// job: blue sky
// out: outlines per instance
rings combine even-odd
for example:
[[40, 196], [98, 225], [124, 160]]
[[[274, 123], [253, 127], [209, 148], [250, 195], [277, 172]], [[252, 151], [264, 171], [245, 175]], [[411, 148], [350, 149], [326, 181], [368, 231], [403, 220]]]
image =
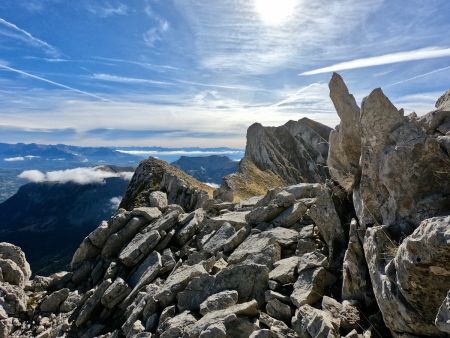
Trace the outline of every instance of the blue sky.
[[255, 121], [268, 125], [277, 125], [306, 116], [331, 126], [339, 122], [329, 99], [327, 84], [333, 70], [341, 73], [359, 102], [375, 87], [381, 87], [398, 108], [424, 113], [433, 109], [434, 102], [450, 85], [450, 1], [339, 0], [140, 0], [130, 1], [108, 0], [1, 0], [0, 8], [0, 142], [64, 143], [82, 145], [209, 146], [244, 146], [246, 128]]

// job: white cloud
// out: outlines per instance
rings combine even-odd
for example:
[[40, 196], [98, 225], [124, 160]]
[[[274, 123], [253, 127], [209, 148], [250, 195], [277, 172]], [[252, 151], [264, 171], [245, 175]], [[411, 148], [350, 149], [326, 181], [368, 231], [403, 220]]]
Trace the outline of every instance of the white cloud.
[[3, 160], [9, 162], [20, 161], [24, 161], [25, 159], [25, 158], [21, 156], [19, 157], [14, 157], [6, 158]]
[[41, 158], [39, 157], [41, 156], [28, 155], [24, 156], [20, 156], [16, 157], [4, 158], [4, 161], [10, 162], [19, 161], [23, 161], [27, 159]]
[[94, 4], [89, 4], [87, 8], [89, 12], [100, 17], [105, 18], [117, 15], [127, 15], [129, 11], [128, 6], [120, 2], [116, 3], [115, 5], [109, 2], [104, 2], [103, 4], [99, 4], [93, 5]]
[[83, 185], [97, 183], [104, 183], [105, 178], [119, 177], [126, 180], [130, 180], [134, 172], [123, 172], [117, 173], [104, 170], [100, 167], [89, 167], [87, 168], [78, 168], [54, 171], [51, 171], [44, 173], [38, 170], [31, 170], [23, 171], [18, 177], [37, 183], [40, 182], [55, 182], [64, 183], [71, 182]]
[[40, 171], [38, 170], [27, 170], [18, 175], [19, 179], [20, 178], [26, 179], [32, 182], [42, 182], [46, 180], [46, 175]]
[[446, 57], [450, 57], [450, 48], [443, 48], [431, 47], [429, 48], [425, 48], [402, 52], [392, 53], [371, 57], [357, 59], [339, 63], [326, 67], [312, 70], [301, 73], [300, 75], [312, 75], [331, 72], [353, 69], [369, 67], [390, 64], [404, 62]]
[[118, 209], [119, 206], [121, 202], [122, 198], [121, 196], [116, 196], [118, 197], [114, 197], [110, 199], [111, 207], [114, 210]]
[[8, 36], [14, 38], [18, 39], [31, 45], [42, 49], [50, 55], [56, 56], [60, 55], [59, 51], [48, 43], [38, 38], [37, 38], [27, 31], [23, 29], [12, 23], [0, 18], [0, 25], [6, 28], [8, 30], [0, 30], [0, 34]]

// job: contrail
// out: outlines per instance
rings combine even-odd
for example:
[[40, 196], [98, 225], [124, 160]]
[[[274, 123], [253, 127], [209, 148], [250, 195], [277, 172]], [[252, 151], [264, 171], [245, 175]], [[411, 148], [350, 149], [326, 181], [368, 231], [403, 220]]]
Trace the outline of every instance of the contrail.
[[107, 102], [114, 102], [110, 100], [91, 93], [80, 90], [60, 83], [52, 81], [42, 77], [35, 75], [29, 73], [18, 69], [14, 68], [1, 64], [0, 63], [0, 68], [2, 68], [22, 75], [54, 85], [74, 92], [94, 98]]
[[319, 74], [337, 71], [362, 68], [403, 62], [437, 58], [446, 57], [450, 57], [450, 48], [424, 48], [415, 50], [393, 53], [371, 57], [357, 59], [336, 64], [326, 67], [312, 70], [304, 72], [298, 75], [304, 76]]
[[31, 41], [34, 45], [38, 45], [47, 49], [51, 54], [58, 55], [60, 54], [55, 47], [52, 46], [46, 42], [33, 36], [32, 34], [20, 28], [14, 24], [7, 21], [1, 18], [0, 19], [0, 24], [1, 24], [13, 30], [22, 34]]
[[416, 76], [403, 80], [393, 83], [384, 86], [384, 88], [393, 86], [404, 83], [410, 81], [420, 78], [425, 77], [432, 74], [440, 72], [445, 70], [450, 69], [450, 66], [449, 66], [441, 68], [437, 69], [436, 69], [432, 71], [422, 74]]

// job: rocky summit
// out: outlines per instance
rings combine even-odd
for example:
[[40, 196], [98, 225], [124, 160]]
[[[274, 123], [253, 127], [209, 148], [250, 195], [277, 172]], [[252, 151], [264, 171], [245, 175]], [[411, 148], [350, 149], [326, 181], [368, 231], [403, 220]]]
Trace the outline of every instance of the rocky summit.
[[238, 166], [238, 172], [225, 177], [221, 186], [215, 193], [215, 197], [223, 200], [232, 201], [248, 198], [252, 196], [264, 194], [268, 189], [303, 182], [324, 182], [329, 176], [326, 166], [328, 151], [328, 139], [332, 128], [306, 118], [296, 121], [290, 121], [279, 127], [264, 127], [257, 122], [248, 128], [245, 155]]
[[[202, 183], [153, 158], [142, 162], [136, 171], [120, 208], [111, 219], [104, 221], [83, 240], [72, 259], [70, 270], [56, 273], [48, 277], [35, 276], [32, 280], [29, 266], [21, 249], [8, 243], [0, 243], [0, 337], [115, 337], [253, 337], [329, 337], [450, 337], [450, 160], [449, 156], [450, 120], [450, 104], [448, 92], [438, 100], [435, 110], [421, 117], [414, 114], [406, 116], [392, 104], [379, 88], [374, 90], [359, 107], [340, 76], [335, 73], [330, 83], [330, 96], [341, 119], [340, 125], [326, 138], [328, 130], [308, 121], [308, 129], [301, 123], [289, 123], [279, 128], [296, 130], [290, 134], [256, 125], [250, 127], [249, 134], [265, 134], [269, 139], [260, 144], [249, 142], [243, 165], [253, 166], [278, 179], [281, 186], [242, 200], [219, 199], [220, 191], [213, 200]], [[283, 156], [272, 146], [278, 137], [291, 139], [296, 146], [283, 148]], [[308, 158], [300, 147], [300, 137], [317, 146], [308, 149]], [[329, 174], [317, 164], [328, 163]]]

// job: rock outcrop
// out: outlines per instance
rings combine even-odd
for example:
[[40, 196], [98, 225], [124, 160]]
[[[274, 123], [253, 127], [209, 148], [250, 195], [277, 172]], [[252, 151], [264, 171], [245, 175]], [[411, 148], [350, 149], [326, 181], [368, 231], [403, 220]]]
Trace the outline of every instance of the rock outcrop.
[[[332, 179], [321, 183], [302, 183], [270, 189], [265, 195], [238, 202], [209, 199], [190, 177], [182, 176], [152, 160], [143, 163], [130, 185], [123, 208], [86, 237], [74, 255], [70, 270], [47, 277], [36, 276], [31, 281], [29, 268], [20, 248], [0, 243], [0, 337], [96, 337], [100, 338], [139, 337], [406, 337], [449, 337], [450, 243], [450, 209], [446, 209], [448, 179], [443, 179], [441, 189], [437, 189], [422, 161], [428, 159], [424, 152], [422, 141], [430, 145], [431, 156], [439, 163], [449, 158], [444, 148], [433, 148], [446, 123], [446, 96], [440, 100], [437, 111], [420, 119], [404, 118], [378, 89], [365, 100], [358, 120], [354, 100], [336, 74], [330, 86], [333, 99], [345, 121], [359, 121], [360, 125], [336, 130], [329, 152], [346, 153], [331, 171]], [[360, 136], [361, 153], [358, 163], [356, 147], [347, 153], [349, 145], [347, 137], [356, 140]], [[423, 195], [412, 195], [393, 186], [395, 180]], [[403, 174], [417, 180], [406, 185]], [[411, 172], [397, 162], [403, 157]], [[411, 129], [417, 130], [418, 139], [411, 139]], [[387, 202], [391, 209], [376, 210], [376, 206], [387, 207]], [[374, 127], [368, 139], [368, 124]], [[418, 156], [414, 166], [409, 162], [414, 156]], [[390, 171], [388, 176], [381, 175], [387, 167]], [[399, 144], [408, 146], [401, 151]]]
[[208, 196], [212, 196], [213, 189], [209, 186], [198, 181], [177, 168], [174, 167], [161, 160], [154, 158], [150, 158], [141, 162], [135, 172], [127, 190], [121, 202], [120, 207], [129, 210], [136, 207], [143, 206], [150, 206], [149, 196], [152, 191], [162, 191], [167, 193], [167, 199], [170, 204], [178, 204], [187, 211], [191, 211], [200, 207], [208, 198]]
[[375, 90], [363, 100], [359, 117], [359, 109], [339, 75], [335, 74], [330, 83], [330, 95], [341, 118], [340, 126], [332, 133], [328, 164], [332, 178], [348, 191], [352, 192], [356, 213], [362, 226], [385, 225], [394, 227], [398, 236], [409, 235], [420, 223], [423, 219], [446, 213], [450, 210], [450, 159], [443, 140], [448, 137], [450, 118], [450, 110], [448, 106], [448, 96], [441, 97], [436, 105], [437, 109], [420, 118], [413, 116], [404, 116], [403, 110], [398, 110], [383, 93], [380, 88]]
[[[368, 307], [372, 306], [372, 291], [385, 323], [394, 336], [414, 336], [441, 337], [447, 336], [445, 300], [450, 286], [449, 253], [450, 212], [450, 159], [446, 141], [449, 136], [450, 110], [448, 91], [437, 101], [435, 110], [419, 118], [414, 114], [407, 117], [390, 102], [380, 89], [375, 90], [362, 101], [361, 111], [340, 76], [334, 73], [330, 83], [330, 95], [342, 122], [331, 134], [328, 164], [332, 179], [339, 183], [352, 196], [357, 219], [350, 227], [350, 241], [344, 260], [342, 297], [346, 299], [359, 299]], [[370, 281], [365, 276], [369, 271]]]
[[328, 151], [328, 140], [331, 128], [306, 118], [296, 121], [290, 121], [279, 127], [264, 127], [257, 122], [247, 129], [247, 142], [245, 155], [238, 168], [238, 172], [226, 177], [221, 187], [216, 193], [217, 198], [229, 201], [248, 198], [252, 196], [265, 194], [269, 189], [303, 182], [307, 183], [324, 182], [329, 176], [326, 166]]

